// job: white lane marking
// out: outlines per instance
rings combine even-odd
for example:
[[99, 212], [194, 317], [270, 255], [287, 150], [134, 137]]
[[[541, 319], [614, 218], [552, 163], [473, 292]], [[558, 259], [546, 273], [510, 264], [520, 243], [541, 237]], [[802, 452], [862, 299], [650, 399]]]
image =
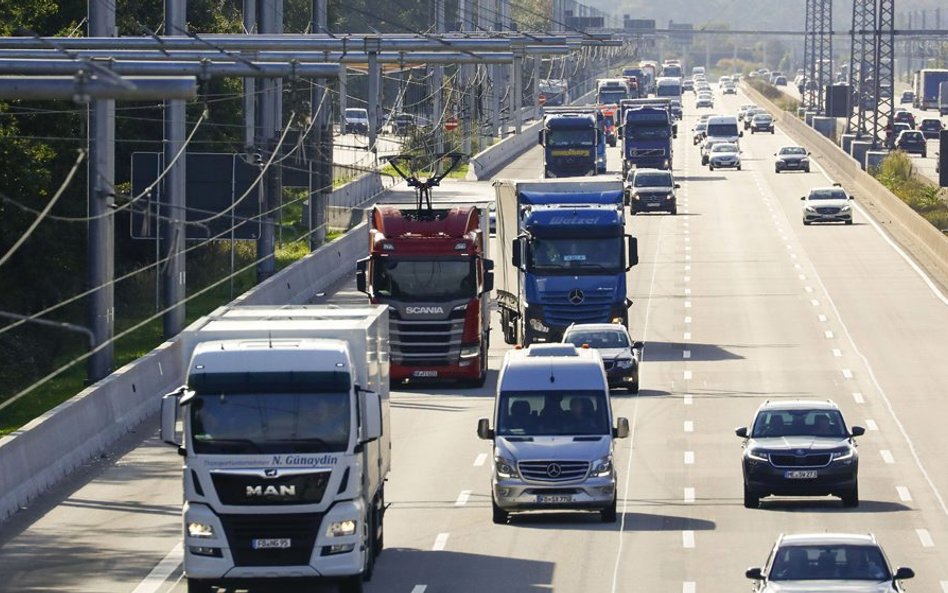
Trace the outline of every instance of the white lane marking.
[[682, 532], [682, 542], [683, 548], [690, 549], [695, 547], [695, 535], [694, 531], [690, 530], [686, 530]]
[[449, 537], [449, 533], [439, 533], [436, 537], [435, 541], [432, 548], [433, 551], [440, 551], [445, 549]]
[[891, 464], [895, 463], [894, 457], [890, 450], [884, 449], [880, 450], [880, 454], [883, 460], [886, 464]]
[[427, 585], [415, 585], [412, 590], [411, 593], [425, 593], [427, 589]]
[[690, 359], [691, 357], [691, 351], [689, 350], [683, 350], [683, 358], [686, 359]]
[[851, 379], [853, 378], [853, 374], [851, 370], [849, 369], [843, 369], [842, 372], [843, 377], [847, 379]]
[[480, 453], [476, 458], [473, 464], [476, 467], [483, 466], [487, 458], [487, 454], [485, 453]]
[[[622, 513], [617, 532], [618, 541], [615, 560], [611, 593], [617, 593], [619, 572], [620, 565], [624, 565], [623, 560], [624, 533], [628, 514], [627, 510], [631, 496], [623, 496]], [[635, 445], [635, 438], [637, 434], [637, 422], [640, 398], [635, 398], [632, 417], [630, 423], [631, 428], [629, 437], [626, 441], [630, 449], [625, 474], [624, 492], [628, 493], [630, 489], [630, 484], [633, 473], [631, 469], [634, 456], [631, 452]], [[652, 300], [657, 272], [659, 266], [654, 264], [650, 281], [644, 321], [642, 341], [647, 343]], [[665, 226], [664, 222], [668, 218], [663, 218], [659, 225], [659, 232], [656, 244], [656, 253], [660, 251]], [[640, 363], [645, 361], [645, 353], [643, 352], [640, 359]], [[691, 256], [685, 255], [687, 261]]]
[[691, 380], [693, 377], [693, 372], [689, 370], [685, 370], [683, 373], [683, 379], [686, 380]]
[[468, 490], [463, 490], [465, 491], [461, 491], [455, 503], [456, 506], [461, 506], [466, 505], [470, 497], [472, 491]]
[[689, 283], [691, 279], [691, 277], [686, 275], [685, 277], [684, 275], [684, 282]]
[[692, 405], [693, 403], [693, 398], [692, 394], [688, 393], [687, 392], [684, 396], [683, 401], [684, 405]]
[[852, 396], [854, 400], [857, 404], [864, 404], [865, 402], [863, 394], [859, 392], [854, 392], [853, 391]]
[[797, 258], [797, 255], [794, 253], [790, 253], [790, 258], [795, 259]]
[[830, 330], [826, 330], [825, 329], [824, 334], [827, 339], [833, 339], [834, 337], [834, 333]]
[[916, 533], [919, 539], [922, 546], [927, 548], [934, 547], [934, 542], [931, 535], [927, 529], [915, 529]]
[[695, 456], [694, 451], [685, 451], [683, 456], [684, 464], [689, 465], [694, 464]]
[[689, 296], [693, 293], [692, 292], [690, 288], [685, 288], [684, 291], [684, 295]]
[[689, 255], [685, 255], [685, 261], [691, 261], [691, 256]]
[[799, 263], [795, 263], [794, 266], [794, 268], [798, 270], [802, 269], [802, 267]]
[[842, 353], [840, 349], [832, 349], [832, 353], [834, 357], [842, 357]]
[[696, 582], [686, 581], [682, 585], [682, 593], [696, 593]]
[[874, 420], [870, 419], [866, 419], [865, 421], [867, 430], [872, 431], [878, 431], [879, 429], [877, 424]]
[[692, 321], [692, 317], [690, 316], [685, 316], [684, 319], [684, 323], [686, 324], [690, 324]]
[[940, 581], [940, 585], [943, 593], [948, 593], [948, 581]]
[[685, 265], [684, 268], [685, 271], [691, 271], [691, 265]]
[[149, 573], [137, 586], [132, 593], [155, 593], [165, 582], [168, 578], [181, 564], [183, 560], [183, 543], [178, 543]]
[[695, 488], [691, 487], [684, 487], [683, 498], [684, 503], [695, 503]]
[[683, 424], [683, 428], [684, 432], [689, 433], [693, 432], [694, 430], [694, 422], [689, 420], [685, 420]]
[[900, 501], [904, 502], [908, 502], [912, 501], [912, 497], [908, 488], [903, 486], [897, 486], [896, 488]]
[[684, 307], [687, 308], [691, 308], [692, 306], [692, 305], [691, 301], [685, 301], [684, 303]]
[[800, 275], [798, 276], [800, 280], [804, 281], [807, 279], [806, 275], [802, 274], [798, 274]]
[[691, 251], [691, 247], [690, 245], [686, 245], [685, 247], [685, 251]]
[[684, 332], [683, 336], [683, 340], [691, 340], [692, 336], [693, 335], [689, 332]]
[[[684, 239], [685, 242], [690, 242], [690, 237], [687, 237], [687, 235]], [[687, 230], [686, 232], [688, 232]]]
[[814, 289], [810, 286], [805, 286], [805, 291], [808, 293], [812, 293]]
[[820, 314], [818, 317], [818, 320], [823, 323], [827, 322], [827, 317], [824, 315]]
[[812, 299], [810, 302], [812, 306], [816, 307], [820, 305], [819, 301], [815, 299]]

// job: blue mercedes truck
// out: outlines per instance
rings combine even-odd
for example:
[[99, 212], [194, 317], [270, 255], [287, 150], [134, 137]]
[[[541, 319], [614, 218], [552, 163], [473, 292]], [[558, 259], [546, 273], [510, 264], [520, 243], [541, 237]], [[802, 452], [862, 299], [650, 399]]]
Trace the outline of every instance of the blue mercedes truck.
[[626, 233], [623, 205], [623, 185], [621, 181], [549, 180], [532, 182], [500, 181], [495, 183], [497, 211], [497, 248], [500, 253], [495, 259], [495, 288], [505, 343], [527, 345], [536, 342], [558, 342], [569, 325], [576, 323], [597, 323], [620, 322], [628, 326], [628, 311], [631, 301], [628, 295], [627, 272], [638, 263], [637, 240]]
[[592, 176], [605, 171], [605, 141], [602, 129], [605, 121], [600, 122], [601, 114], [596, 109], [572, 108], [553, 108], [546, 110], [542, 129], [539, 133], [539, 144], [544, 147], [544, 178]]

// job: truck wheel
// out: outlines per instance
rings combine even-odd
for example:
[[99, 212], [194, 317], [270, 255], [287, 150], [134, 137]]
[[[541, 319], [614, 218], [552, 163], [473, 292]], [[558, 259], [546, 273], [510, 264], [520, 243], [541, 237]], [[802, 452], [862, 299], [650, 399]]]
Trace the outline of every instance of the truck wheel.
[[744, 489], [744, 505], [746, 508], [755, 509], [759, 507], [759, 496], [754, 492], [745, 484]]
[[214, 587], [207, 581], [188, 578], [187, 581], [187, 589], [188, 593], [213, 593]]
[[617, 520], [617, 499], [615, 496], [610, 506], [603, 508], [600, 512], [600, 516], [601, 522], [606, 523], [615, 523]]
[[492, 520], [494, 524], [500, 524], [502, 525], [507, 523], [509, 515], [509, 513], [498, 506], [492, 496]]
[[384, 548], [384, 511], [385, 507], [384, 496], [384, 485], [383, 485], [378, 496], [376, 511], [376, 534], [375, 545], [375, 555], [377, 556], [381, 554]]

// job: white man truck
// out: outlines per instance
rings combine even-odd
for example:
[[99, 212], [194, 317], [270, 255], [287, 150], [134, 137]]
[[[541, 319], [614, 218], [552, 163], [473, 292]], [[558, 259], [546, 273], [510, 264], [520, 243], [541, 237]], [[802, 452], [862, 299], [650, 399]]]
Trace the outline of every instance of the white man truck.
[[493, 470], [491, 480], [493, 523], [504, 524], [512, 511], [564, 509], [598, 511], [603, 522], [615, 522], [617, 518], [617, 495], [613, 440], [629, 436], [629, 422], [624, 418], [613, 419], [607, 379], [600, 356], [595, 350], [584, 348], [579, 349], [570, 344], [535, 344], [526, 349], [508, 351], [498, 378], [493, 423], [487, 417], [479, 420], [477, 430], [479, 438], [492, 441]]
[[184, 569], [189, 593], [211, 593], [216, 585], [230, 590], [281, 581], [339, 581], [343, 592], [360, 592], [383, 545], [384, 483], [390, 467], [388, 320], [387, 306], [353, 307], [301, 306], [284, 308], [254, 307], [223, 307], [191, 324], [179, 337], [187, 366], [186, 385], [162, 399], [161, 419], [162, 440], [177, 447], [184, 460]]

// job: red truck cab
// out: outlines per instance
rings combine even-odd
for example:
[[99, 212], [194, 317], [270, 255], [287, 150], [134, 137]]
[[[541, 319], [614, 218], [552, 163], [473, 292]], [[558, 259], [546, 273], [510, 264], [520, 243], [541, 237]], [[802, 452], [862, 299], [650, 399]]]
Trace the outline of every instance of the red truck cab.
[[603, 117], [603, 131], [607, 144], [612, 147], [617, 146], [617, 131], [616, 127], [619, 109], [617, 105], [603, 105], [599, 107]]
[[393, 206], [377, 206], [371, 211], [369, 225], [369, 256], [357, 263], [357, 289], [368, 295], [373, 304], [388, 304], [390, 317], [390, 370], [392, 383], [410, 380], [455, 380], [469, 385], [482, 386], [486, 376], [489, 343], [490, 293], [493, 287], [492, 261], [487, 258], [488, 233], [487, 211], [474, 206], [460, 206], [441, 209], [398, 208]]

